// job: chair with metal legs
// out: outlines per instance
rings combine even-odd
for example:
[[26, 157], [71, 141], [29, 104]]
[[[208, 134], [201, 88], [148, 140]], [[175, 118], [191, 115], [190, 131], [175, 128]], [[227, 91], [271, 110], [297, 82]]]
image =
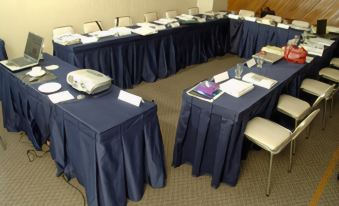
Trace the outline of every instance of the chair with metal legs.
[[[333, 96], [338, 91], [339, 87], [339, 70], [337, 69], [332, 68], [328, 67], [325, 67], [319, 71], [319, 75], [323, 78], [329, 80], [330, 82], [334, 82], [336, 84], [335, 88], [333, 92]], [[332, 115], [334, 103], [334, 98], [331, 98], [330, 116], [331, 117]], [[336, 66], [335, 64], [334, 66]]]
[[266, 119], [260, 117], [256, 117], [249, 121], [247, 125], [244, 133], [247, 138], [251, 141], [270, 153], [270, 161], [267, 181], [266, 196], [269, 196], [270, 192], [271, 173], [273, 160], [273, 156], [279, 153], [290, 143], [289, 167], [288, 170], [290, 173], [292, 166], [292, 141], [294, 141], [305, 128], [309, 126], [309, 125], [318, 113], [319, 113], [320, 109], [316, 109], [310, 114], [297, 126], [293, 132], [286, 128], [276, 123]]
[[329, 100], [332, 98], [334, 89], [335, 88], [335, 84], [331, 85], [321, 82], [317, 80], [311, 79], [304, 79], [302, 83], [300, 89], [301, 87], [301, 90], [309, 94], [313, 95], [317, 97], [324, 95], [324, 100], [323, 106], [324, 108], [322, 114], [322, 129], [324, 130], [326, 126], [326, 122], [327, 104], [328, 100]]

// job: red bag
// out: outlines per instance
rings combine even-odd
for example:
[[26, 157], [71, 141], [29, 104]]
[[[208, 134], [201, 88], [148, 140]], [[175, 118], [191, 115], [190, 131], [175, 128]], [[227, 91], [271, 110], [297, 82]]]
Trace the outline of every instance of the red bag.
[[307, 51], [302, 47], [300, 48], [294, 45], [291, 45], [286, 47], [284, 53], [284, 57], [287, 61], [300, 64], [304, 64], [306, 61]]

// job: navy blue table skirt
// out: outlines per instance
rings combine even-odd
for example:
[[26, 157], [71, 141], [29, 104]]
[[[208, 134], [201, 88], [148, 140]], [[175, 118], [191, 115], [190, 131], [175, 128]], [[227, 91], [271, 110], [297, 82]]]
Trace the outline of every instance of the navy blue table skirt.
[[128, 88], [143, 81], [152, 82], [159, 78], [163, 78], [173, 74], [185, 67], [194, 64], [205, 62], [212, 57], [225, 55], [228, 51], [228, 19], [221, 19], [200, 24], [186, 25], [176, 28], [161, 31], [157, 34], [146, 36], [142, 36], [133, 34], [125, 37], [111, 37], [103, 39], [96, 43], [81, 45], [62, 46], [54, 43], [54, 55], [80, 68], [92, 68], [100, 71], [112, 77], [116, 85], [123, 88]]
[[[320, 69], [329, 64], [330, 59], [334, 56], [338, 56], [338, 49], [339, 39], [332, 46], [326, 49], [322, 57], [315, 58], [311, 63], [303, 65], [290, 63], [283, 60], [273, 65], [265, 63], [263, 69], [254, 68], [251, 69], [245, 68], [244, 73], [253, 72], [269, 77], [279, 82], [270, 90], [255, 86], [255, 89], [239, 98], [235, 98], [227, 94], [224, 94], [212, 103], [209, 103], [190, 96], [184, 92], [182, 96], [182, 105], [177, 127], [176, 140], [173, 155], [173, 166], [177, 167], [185, 163], [190, 163], [192, 166], [192, 175], [197, 176], [207, 174], [212, 175], [212, 186], [217, 187], [223, 182], [233, 186], [236, 185], [239, 176], [245, 127], [248, 121], [256, 116], [261, 116], [267, 118], [271, 118], [272, 114], [275, 110], [277, 101], [281, 93], [286, 93], [295, 96], [299, 95], [299, 88], [303, 79], [307, 77], [316, 77]], [[234, 68], [229, 71], [230, 77], [234, 77]]]
[[[37, 89], [40, 84], [26, 85], [7, 69], [0, 65], [0, 75], [2, 96], [3, 100], [2, 104], [4, 120], [4, 126], [10, 131], [25, 131], [37, 150], [43, 145], [49, 137], [51, 141], [51, 154], [56, 163], [59, 175], [63, 173], [68, 177], [76, 177], [86, 190], [87, 201], [89, 205], [126, 205], [128, 199], [135, 201], [142, 199], [145, 188], [145, 183], [157, 188], [165, 186], [166, 178], [163, 145], [157, 114], [157, 106], [151, 102], [146, 102], [139, 107], [133, 106], [117, 99], [120, 89], [113, 85], [110, 90], [100, 94], [89, 96], [82, 100], [72, 100], [64, 103], [52, 104], [46, 95], [41, 93]], [[66, 74], [76, 68], [54, 57], [46, 55], [41, 65], [43, 66], [55, 64], [61, 68], [52, 72], [58, 77], [54, 80], [62, 85], [62, 90], [68, 90], [76, 97], [79, 93], [66, 83]]]

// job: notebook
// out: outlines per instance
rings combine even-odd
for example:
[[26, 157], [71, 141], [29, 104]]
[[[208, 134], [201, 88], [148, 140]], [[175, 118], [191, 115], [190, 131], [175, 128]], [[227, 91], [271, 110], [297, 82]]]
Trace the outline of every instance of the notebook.
[[223, 92], [219, 89], [219, 85], [213, 82], [207, 80], [202, 82], [201, 82], [196, 85], [190, 89], [186, 92], [187, 94], [194, 97], [205, 101], [212, 102], [217, 99], [217, 98], [223, 94]]
[[33, 66], [37, 65], [39, 62], [40, 55], [42, 51], [43, 42], [43, 38], [37, 35], [30, 32], [29, 32], [25, 47], [24, 56], [22, 57], [17, 58], [4, 61], [0, 62], [11, 71], [17, 71]]
[[251, 56], [254, 58], [259, 58], [259, 57], [263, 58], [264, 61], [269, 63], [273, 64], [281, 59], [282, 59], [283, 56], [281, 55], [279, 55], [267, 52], [259, 52]]

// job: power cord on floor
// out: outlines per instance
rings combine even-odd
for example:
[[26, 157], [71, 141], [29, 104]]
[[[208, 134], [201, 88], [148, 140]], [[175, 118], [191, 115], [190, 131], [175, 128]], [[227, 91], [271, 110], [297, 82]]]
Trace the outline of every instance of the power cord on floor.
[[63, 174], [62, 176], [61, 174], [61, 176], [65, 182], [80, 193], [82, 197], [83, 201], [83, 205], [86, 206], [86, 199], [84, 195], [81, 190], [72, 184], [70, 182], [67, 177]]
[[48, 152], [49, 154], [49, 150], [45, 151], [42, 151], [42, 154], [38, 154], [36, 150], [32, 149], [30, 149], [26, 152], [29, 162], [33, 162], [35, 159], [44, 157]]

